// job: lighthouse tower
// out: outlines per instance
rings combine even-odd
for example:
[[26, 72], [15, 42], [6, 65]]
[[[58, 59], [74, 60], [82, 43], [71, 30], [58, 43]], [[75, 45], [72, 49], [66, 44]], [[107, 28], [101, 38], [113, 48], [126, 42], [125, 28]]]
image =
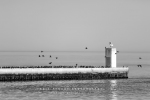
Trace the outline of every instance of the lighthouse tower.
[[117, 67], [117, 63], [116, 65], [117, 62], [116, 59], [117, 51], [116, 53], [116, 48], [111, 47], [113, 46], [110, 41], [110, 47], [108, 48], [105, 47], [105, 67], [108, 68], [116, 68]]

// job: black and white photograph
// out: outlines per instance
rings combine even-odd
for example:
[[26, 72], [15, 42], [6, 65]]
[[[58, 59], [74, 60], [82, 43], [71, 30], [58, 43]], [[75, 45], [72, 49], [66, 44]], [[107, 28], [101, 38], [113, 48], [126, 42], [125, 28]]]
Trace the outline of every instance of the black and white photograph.
[[0, 100], [150, 100], [150, 12], [150, 0], [0, 0]]

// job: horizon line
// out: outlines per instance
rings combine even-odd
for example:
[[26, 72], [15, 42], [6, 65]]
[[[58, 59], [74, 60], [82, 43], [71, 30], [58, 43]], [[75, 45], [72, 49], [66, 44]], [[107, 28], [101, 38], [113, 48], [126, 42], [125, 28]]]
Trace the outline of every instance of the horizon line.
[[[0, 50], [0, 52], [42, 52], [40, 51], [47, 52], [106, 52], [104, 50], [102, 51], [96, 51], [98, 50], [92, 51], [85, 50], [77, 51], [70, 51], [64, 50], [66, 51], [55, 50], [57, 51], [51, 50], [53, 51], [49, 50]], [[137, 50], [133, 51], [134, 50], [129, 51], [125, 50], [126, 51], [122, 50], [124, 51], [120, 51], [118, 52], [129, 53], [150, 53], [150, 51], [135, 51]]]

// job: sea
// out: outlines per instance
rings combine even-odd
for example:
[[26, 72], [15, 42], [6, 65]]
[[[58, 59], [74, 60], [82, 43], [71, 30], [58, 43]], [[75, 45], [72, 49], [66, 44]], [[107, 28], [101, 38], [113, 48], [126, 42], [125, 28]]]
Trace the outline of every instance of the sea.
[[[26, 81], [4, 82], [0, 82], [0, 100], [150, 100], [150, 52], [135, 52], [126, 51], [122, 52], [117, 53], [117, 67], [129, 66], [129, 70], [128, 79], [116, 79], [94, 80], [61, 80], [53, 81], [49, 80], [45, 81]], [[102, 51], [73, 51], [62, 51], [64, 52], [56, 51], [55, 52], [49, 51], [43, 51], [45, 52], [37, 51], [1, 51], [0, 54], [0, 66], [48, 66], [63, 65], [74, 66], [77, 64], [78, 66], [82, 65], [89, 66], [87, 65], [96, 66], [104, 66], [105, 64], [105, 53]], [[138, 67], [139, 63], [143, 67]], [[141, 57], [141, 59], [138, 58]]]

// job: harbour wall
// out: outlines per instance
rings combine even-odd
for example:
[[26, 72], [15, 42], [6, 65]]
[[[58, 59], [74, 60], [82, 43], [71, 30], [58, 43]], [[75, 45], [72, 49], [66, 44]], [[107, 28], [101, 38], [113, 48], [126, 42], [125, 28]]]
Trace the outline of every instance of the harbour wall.
[[103, 79], [117, 79], [128, 78], [128, 68], [20, 68], [11, 69], [5, 68], [7, 69], [0, 69], [0, 81], [23, 81], [40, 80], [86, 80]]

